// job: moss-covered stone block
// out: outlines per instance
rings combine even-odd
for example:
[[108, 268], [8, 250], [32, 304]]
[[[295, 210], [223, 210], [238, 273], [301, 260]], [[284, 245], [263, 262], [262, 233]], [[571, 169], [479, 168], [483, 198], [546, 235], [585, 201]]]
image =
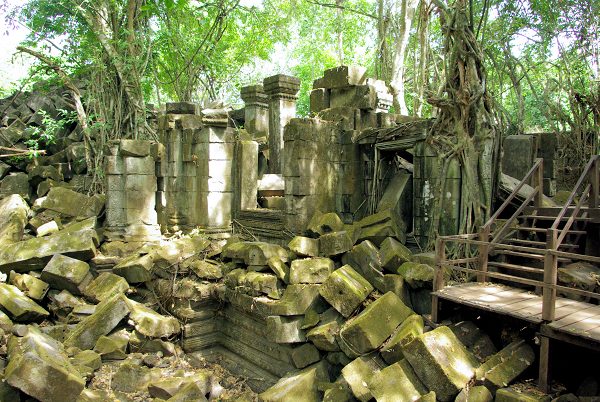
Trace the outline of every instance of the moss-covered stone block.
[[385, 365], [381, 359], [374, 353], [367, 355], [358, 357], [342, 369], [341, 375], [351, 390], [354, 396], [360, 401], [366, 402], [373, 398], [371, 391], [368, 386], [373, 376], [383, 369]]
[[423, 319], [420, 315], [414, 314], [404, 320], [382, 347], [380, 352], [386, 363], [391, 364], [398, 362], [404, 359], [404, 356], [402, 352], [402, 341], [409, 336], [417, 337], [424, 333], [424, 324]]
[[352, 319], [346, 322], [340, 331], [339, 337], [352, 352], [359, 355], [367, 353], [376, 349], [383, 344], [383, 343], [404, 320], [414, 313], [411, 309], [406, 306], [394, 293], [388, 292], [370, 304], [358, 315]]
[[442, 326], [416, 337], [409, 336], [402, 342], [402, 352], [413, 368], [421, 381], [425, 384], [428, 389], [435, 392], [438, 400], [445, 402], [452, 400], [466, 385], [475, 376], [475, 368], [478, 364], [475, 358], [460, 342], [448, 327]]
[[351, 234], [346, 231], [339, 231], [323, 234], [319, 239], [319, 249], [320, 255], [328, 257], [336, 256], [342, 254], [351, 250], [354, 244], [354, 240]]
[[403, 263], [411, 261], [412, 254], [408, 248], [392, 237], [387, 237], [381, 244], [380, 250], [381, 264], [384, 269], [392, 273], [396, 273], [398, 269]]
[[274, 385], [259, 395], [259, 401], [264, 402], [282, 402], [286, 401], [305, 402], [319, 402], [322, 398], [321, 393], [318, 387], [321, 382], [329, 382], [329, 377], [327, 364], [322, 361], [298, 372], [291, 373], [282, 378]]
[[100, 275], [90, 282], [83, 292], [86, 298], [96, 303], [98, 303], [110, 297], [120, 293], [124, 293], [129, 289], [129, 285], [124, 278], [115, 274], [108, 272], [102, 272]]
[[319, 290], [321, 296], [339, 312], [345, 317], [349, 317], [368, 296], [373, 290], [373, 286], [349, 265], [344, 265], [329, 275]]
[[531, 346], [521, 340], [513, 342], [485, 361], [476, 371], [476, 379], [493, 391], [507, 386], [529, 367], [535, 360], [535, 354]]
[[306, 343], [294, 348], [291, 354], [292, 360], [296, 368], [301, 369], [319, 361], [321, 357], [319, 351], [312, 343]]
[[329, 309], [321, 314], [319, 324], [310, 330], [306, 335], [307, 339], [315, 345], [319, 350], [331, 352], [335, 352], [340, 350], [336, 338], [338, 337], [340, 328], [343, 323], [343, 318], [335, 309]]
[[295, 236], [288, 244], [289, 249], [293, 252], [299, 256], [308, 257], [315, 257], [319, 256], [319, 241], [318, 239], [301, 236]]
[[276, 343], [297, 343], [306, 341], [305, 332], [302, 328], [302, 323], [303, 317], [299, 316], [292, 317], [276, 316], [270, 316], [266, 318], [267, 333], [270, 340]]
[[3, 283], [0, 283], [0, 305], [5, 312], [14, 320], [20, 322], [37, 321], [49, 316], [49, 312], [36, 303], [15, 286]]
[[41, 301], [45, 297], [47, 292], [49, 288], [49, 284], [31, 275], [27, 274], [21, 274], [11, 271], [9, 278], [9, 283], [15, 286], [20, 290], [27, 296], [36, 301]]
[[398, 269], [397, 273], [402, 276], [407, 283], [413, 288], [417, 289], [422, 288], [432, 289], [433, 280], [435, 272], [434, 268], [431, 265], [414, 262], [404, 262]]
[[370, 390], [374, 398], [379, 402], [412, 402], [429, 392], [418, 378], [410, 365], [406, 360], [402, 360], [391, 365], [374, 374], [368, 384]]
[[547, 402], [551, 401], [551, 397], [535, 389], [520, 389], [518, 390], [511, 387], [499, 389], [496, 393], [495, 398], [495, 402]]
[[312, 258], [300, 259], [292, 261], [290, 269], [290, 284], [297, 284], [306, 283], [310, 284], [319, 283], [323, 283], [334, 270], [335, 268], [335, 264], [331, 259], [318, 257], [319, 258]]
[[90, 271], [89, 265], [85, 262], [63, 255], [58, 254], [52, 257], [41, 273], [41, 279], [49, 284], [53, 288], [59, 290], [66, 290], [75, 295], [82, 295], [87, 285], [92, 281], [93, 277]]
[[473, 387], [464, 388], [458, 395], [455, 400], [455, 402], [490, 402], [494, 399], [490, 391], [484, 386], [475, 386]]
[[172, 316], [165, 316], [158, 313], [142, 304], [125, 298], [130, 312], [129, 319], [134, 322], [135, 328], [138, 332], [145, 336], [152, 338], [163, 338], [170, 337], [177, 334], [181, 331], [181, 326], [178, 320]]

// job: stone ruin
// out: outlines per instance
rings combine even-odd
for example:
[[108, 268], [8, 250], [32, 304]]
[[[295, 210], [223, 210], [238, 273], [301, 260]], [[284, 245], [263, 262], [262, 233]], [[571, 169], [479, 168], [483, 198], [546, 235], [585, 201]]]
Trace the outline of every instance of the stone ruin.
[[[118, 140], [107, 144], [105, 166], [106, 196], [85, 196], [76, 179], [65, 176], [77, 163], [62, 150], [25, 167], [28, 173], [9, 173], [0, 184], [0, 270], [9, 276], [0, 285], [0, 356], [5, 364], [0, 385], [0, 400], [81, 401], [118, 400], [159, 400], [364, 401], [484, 401], [547, 400], [525, 385], [508, 386], [526, 374], [536, 357], [533, 347], [519, 338], [496, 344], [471, 321], [437, 326], [429, 321], [434, 260], [432, 254], [418, 252], [418, 244], [427, 240], [428, 183], [439, 168], [423, 140], [431, 121], [390, 114], [391, 97], [384, 83], [367, 77], [361, 67], [340, 67], [328, 70], [315, 83], [310, 97], [312, 118], [294, 118], [298, 79], [278, 74], [240, 92], [246, 104], [243, 119], [222, 108], [202, 109], [192, 103], [170, 103], [158, 118], [159, 141]], [[448, 169], [448, 192], [461, 191], [457, 169]], [[455, 228], [452, 199], [448, 200], [444, 226], [449, 234]], [[167, 242], [164, 233], [175, 234]]]

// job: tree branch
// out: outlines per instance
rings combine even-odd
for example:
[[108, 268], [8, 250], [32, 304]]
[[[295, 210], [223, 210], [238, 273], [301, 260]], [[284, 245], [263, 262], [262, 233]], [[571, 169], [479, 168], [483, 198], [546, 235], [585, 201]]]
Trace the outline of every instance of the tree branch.
[[309, 3], [317, 5], [328, 8], [330, 8], [347, 11], [353, 13], [367, 17], [376, 20], [378, 20], [378, 16], [365, 12], [352, 8], [351, 8], [334, 3], [324, 3], [314, 0], [305, 0]]

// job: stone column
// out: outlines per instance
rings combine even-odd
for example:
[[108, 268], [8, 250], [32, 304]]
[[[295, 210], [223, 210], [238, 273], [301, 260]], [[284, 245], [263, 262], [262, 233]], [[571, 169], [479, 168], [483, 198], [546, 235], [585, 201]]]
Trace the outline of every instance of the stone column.
[[269, 134], [268, 138], [269, 150], [269, 173], [282, 174], [282, 168], [283, 130], [290, 119], [295, 118], [297, 96], [300, 86], [300, 80], [295, 77], [279, 74], [264, 79], [263, 84], [265, 92], [269, 97]]
[[241, 90], [241, 97], [245, 104], [245, 122], [244, 126], [247, 132], [251, 134], [252, 138], [265, 137], [268, 135], [269, 127], [269, 98], [265, 93], [262, 85], [245, 86]]

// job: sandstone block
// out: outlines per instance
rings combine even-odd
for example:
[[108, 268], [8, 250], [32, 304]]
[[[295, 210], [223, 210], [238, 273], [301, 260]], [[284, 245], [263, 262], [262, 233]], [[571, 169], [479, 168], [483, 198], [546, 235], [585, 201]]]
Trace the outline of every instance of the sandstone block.
[[42, 300], [45, 296], [49, 288], [49, 284], [31, 275], [27, 274], [19, 274], [11, 271], [9, 278], [9, 284], [16, 286], [20, 290], [28, 297], [38, 302]]
[[296, 368], [301, 369], [319, 361], [320, 359], [320, 353], [314, 345], [310, 343], [306, 343], [294, 349], [291, 354], [292, 359]]
[[477, 380], [484, 383], [488, 389], [495, 391], [500, 388], [506, 387], [533, 363], [535, 359], [535, 354], [532, 348], [522, 340], [518, 340], [513, 342], [484, 362], [476, 371], [476, 376]]
[[55, 211], [67, 216], [80, 217], [90, 217], [98, 215], [104, 206], [104, 197], [98, 195], [90, 197], [84, 194], [79, 193], [64, 187], [52, 187], [42, 204], [43, 208]]
[[152, 338], [158, 338], [169, 337], [179, 333], [181, 329], [179, 322], [175, 317], [170, 316], [168, 317], [160, 314], [140, 303], [127, 299], [126, 299], [130, 314], [130, 320], [134, 322], [136, 330], [143, 335]]
[[381, 349], [382, 358], [389, 364], [393, 364], [404, 359], [404, 356], [402, 352], [402, 341], [410, 336], [415, 337], [420, 336], [424, 331], [424, 325], [423, 318], [419, 315], [415, 314], [408, 317], [396, 330], [386, 342]]
[[369, 384], [369, 389], [375, 399], [379, 402], [412, 402], [417, 400], [427, 393], [428, 391], [418, 378], [410, 365], [406, 360], [402, 360], [391, 365], [375, 373], [370, 380]]
[[19, 194], [12, 194], [0, 200], [0, 244], [5, 245], [15, 243], [21, 241], [24, 233], [24, 229], [27, 224], [28, 218], [31, 212], [27, 203]]
[[318, 388], [320, 383], [329, 381], [328, 369], [326, 363], [321, 362], [297, 372], [291, 373], [281, 379], [274, 385], [259, 395], [259, 401], [264, 402], [281, 402], [285, 401], [308, 402], [317, 402], [321, 400], [321, 396]]
[[14, 321], [24, 322], [40, 320], [49, 316], [49, 312], [36, 303], [28, 297], [20, 290], [15, 286], [3, 283], [0, 283], [0, 305]]
[[368, 354], [370, 355], [360, 356], [347, 365], [342, 370], [342, 376], [356, 398], [360, 401], [366, 402], [372, 399], [373, 395], [368, 385], [373, 377], [386, 366], [376, 354]]
[[349, 233], [345, 231], [337, 231], [335, 232], [327, 233], [320, 236], [319, 241], [319, 245], [320, 255], [329, 257], [342, 254], [351, 250], [354, 244], [353, 239]]
[[89, 265], [85, 262], [66, 256], [59, 254], [55, 254], [41, 272], [41, 279], [49, 284], [53, 288], [59, 290], [66, 290], [75, 295], [82, 295], [87, 285], [92, 281], [93, 277], [90, 271]]
[[333, 271], [335, 267], [334, 262], [328, 258], [306, 258], [292, 261], [290, 268], [290, 284], [311, 283], [323, 283]]
[[331, 352], [335, 352], [340, 350], [336, 339], [339, 334], [340, 327], [343, 323], [343, 317], [337, 313], [334, 309], [329, 309], [320, 315], [319, 324], [310, 330], [307, 334], [307, 339], [311, 342], [320, 350]]
[[269, 337], [272, 342], [281, 343], [297, 343], [306, 341], [305, 332], [302, 328], [303, 317], [299, 316], [294, 317], [272, 316], [266, 317], [267, 332]]
[[319, 256], [319, 240], [317, 239], [300, 236], [295, 236], [288, 244], [289, 249], [300, 256], [309, 257], [315, 257]]
[[99, 276], [90, 282], [83, 292], [86, 297], [92, 301], [98, 303], [116, 294], [125, 292], [129, 289], [129, 285], [125, 279], [119, 276], [109, 272], [102, 272]]
[[345, 265], [329, 275], [319, 290], [321, 296], [339, 312], [345, 317], [349, 317], [356, 309], [368, 296], [373, 290], [373, 286], [349, 265]]
[[412, 254], [409, 249], [392, 237], [387, 237], [381, 244], [380, 251], [381, 263], [384, 269], [395, 274], [402, 264], [411, 260]]

